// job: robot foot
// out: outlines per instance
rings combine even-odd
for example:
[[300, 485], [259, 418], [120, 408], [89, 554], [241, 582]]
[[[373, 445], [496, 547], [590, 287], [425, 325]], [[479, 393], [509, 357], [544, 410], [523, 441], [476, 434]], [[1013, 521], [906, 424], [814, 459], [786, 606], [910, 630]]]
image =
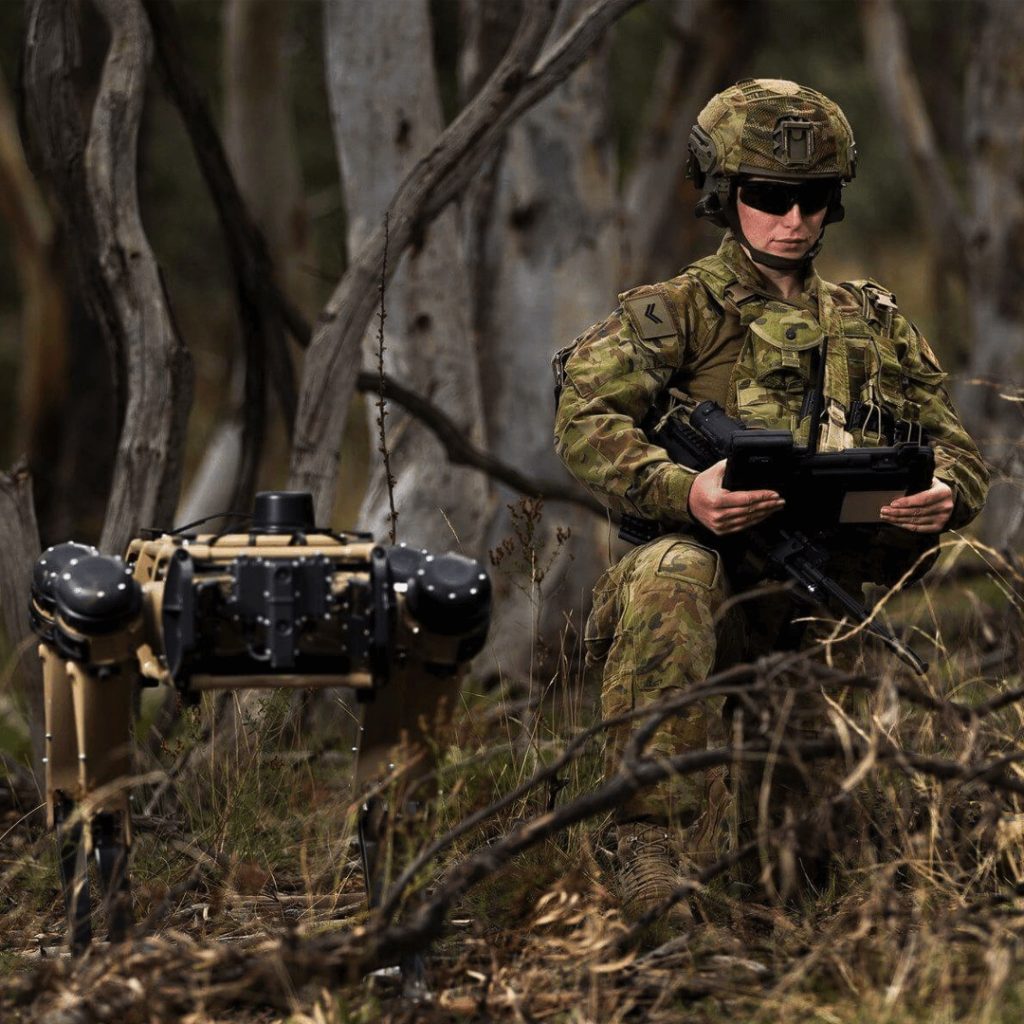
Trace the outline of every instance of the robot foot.
[[82, 825], [80, 821], [68, 827], [66, 823], [74, 810], [74, 805], [66, 800], [56, 806], [56, 832], [61, 886], [64, 898], [68, 927], [68, 943], [73, 956], [82, 955], [91, 942], [92, 934], [90, 896], [87, 857], [83, 837]]
[[[83, 955], [93, 938], [91, 897], [87, 845], [82, 821], [68, 825], [76, 805], [68, 801], [64, 801], [56, 807], [56, 829], [61, 887], [63, 892], [68, 925], [68, 943], [73, 956]], [[91, 822], [92, 850], [97, 869], [100, 899], [107, 916], [107, 937], [112, 942], [120, 942], [125, 939], [133, 922], [130, 887], [127, 869], [128, 857], [125, 824], [120, 813], [100, 813]]]
[[133, 921], [131, 896], [128, 872], [128, 849], [122, 815], [118, 813], [97, 814], [93, 821], [93, 847], [100, 883], [101, 897], [107, 914], [108, 928], [108, 937], [111, 942], [121, 942], [126, 938]]

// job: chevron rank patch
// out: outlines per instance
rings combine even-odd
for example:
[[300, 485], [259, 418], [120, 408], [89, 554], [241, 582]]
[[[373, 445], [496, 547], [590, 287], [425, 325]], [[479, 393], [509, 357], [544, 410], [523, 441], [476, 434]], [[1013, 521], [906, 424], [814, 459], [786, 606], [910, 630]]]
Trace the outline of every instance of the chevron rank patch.
[[656, 289], [646, 289], [623, 300], [623, 307], [627, 313], [634, 328], [641, 339], [650, 340], [673, 336], [678, 332], [663, 296]]

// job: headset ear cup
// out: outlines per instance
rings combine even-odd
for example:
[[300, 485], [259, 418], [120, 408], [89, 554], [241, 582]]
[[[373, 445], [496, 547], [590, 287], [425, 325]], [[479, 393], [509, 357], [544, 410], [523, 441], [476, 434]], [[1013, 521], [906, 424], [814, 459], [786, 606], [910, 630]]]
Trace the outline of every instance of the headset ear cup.
[[834, 223], [844, 220], [845, 216], [845, 209], [840, 201], [830, 205], [822, 225]]
[[827, 213], [823, 224], [835, 223], [841, 221], [845, 218], [845, 210], [842, 203], [843, 191], [843, 187], [842, 183], [837, 183], [834, 188], [830, 199]]
[[706, 176], [700, 167], [700, 165], [695, 153], [691, 150], [689, 151], [685, 173], [686, 177], [692, 180], [698, 189], [703, 189]]
[[700, 218], [708, 218], [714, 225], [725, 228], [729, 226], [717, 192], [708, 192], [698, 202], [695, 208], [695, 217]]

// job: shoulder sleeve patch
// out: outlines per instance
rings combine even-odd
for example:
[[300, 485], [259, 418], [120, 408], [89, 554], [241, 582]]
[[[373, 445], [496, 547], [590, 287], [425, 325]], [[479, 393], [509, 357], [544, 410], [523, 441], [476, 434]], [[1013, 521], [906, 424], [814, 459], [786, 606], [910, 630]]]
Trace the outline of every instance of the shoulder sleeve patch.
[[662, 291], [656, 287], [645, 287], [624, 293], [619, 297], [623, 307], [638, 336], [644, 340], [654, 340], [677, 335], [679, 331]]
[[920, 356], [925, 365], [935, 372], [943, 373], [940, 363], [927, 340], [918, 332], [916, 332], [918, 341]]

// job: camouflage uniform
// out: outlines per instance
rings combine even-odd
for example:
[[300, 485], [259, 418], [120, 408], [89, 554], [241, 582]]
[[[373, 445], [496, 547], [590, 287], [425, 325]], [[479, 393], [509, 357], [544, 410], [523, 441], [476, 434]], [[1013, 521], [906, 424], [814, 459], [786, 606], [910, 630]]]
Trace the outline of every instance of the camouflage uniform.
[[[733, 608], [720, 622], [716, 619], [732, 589], [718, 553], [696, 528], [687, 508], [694, 472], [671, 462], [664, 450], [648, 441], [640, 425], [652, 409], [668, 411], [677, 399], [713, 400], [752, 426], [790, 429], [806, 441], [809, 417], [799, 418], [804, 395], [812, 379], [813, 356], [827, 333], [829, 342], [825, 373], [826, 417], [818, 443], [821, 451], [889, 443], [877, 428], [883, 418], [923, 426], [936, 452], [936, 473], [956, 494], [950, 529], [961, 528], [979, 512], [987, 492], [987, 472], [977, 449], [960, 422], [943, 385], [945, 376], [923, 336], [895, 308], [891, 294], [872, 281], [829, 284], [808, 267], [801, 296], [789, 302], [779, 297], [728, 232], [717, 254], [694, 263], [670, 281], [624, 293], [619, 308], [560, 353], [557, 361], [562, 385], [555, 430], [557, 450], [572, 473], [613, 510], [659, 521], [673, 532], [633, 550], [603, 575], [596, 588], [585, 640], [591, 661], [603, 665], [602, 708], [605, 717], [637, 707], [703, 680], [715, 668], [769, 649], [793, 612], [787, 600], [766, 599]], [[847, 550], [835, 550], [831, 567], [853, 593], [864, 581], [887, 581], [886, 563], [914, 534], [882, 524], [854, 535]], [[708, 806], [704, 783], [689, 777], [643, 793], [625, 811], [626, 817], [675, 818], [699, 831], [711, 823], [698, 820]], [[717, 722], [699, 706], [662, 726], [647, 749], [668, 755], [705, 746]], [[631, 732], [626, 727], [610, 738], [609, 759], [616, 761]], [[848, 413], [858, 400], [870, 415], [861, 424], [848, 424]]]
[[[729, 230], [717, 254], [698, 261], [668, 282], [624, 293], [620, 308], [555, 357], [560, 399], [556, 423], [556, 447], [569, 469], [611, 509], [660, 523], [666, 535], [629, 553], [599, 580], [585, 636], [590, 664], [603, 670], [602, 711], [607, 718], [690, 688], [715, 669], [797, 641], [791, 603], [778, 595], [732, 600], [738, 587], [714, 537], [690, 517], [688, 500], [695, 473], [674, 463], [643, 431], [650, 418], [684, 414], [696, 401], [713, 400], [750, 426], [788, 429], [805, 444], [811, 430], [804, 399], [820, 378], [823, 393], [817, 443], [819, 450], [885, 445], [926, 430], [936, 454], [936, 476], [950, 485], [956, 498], [949, 528], [961, 527], [977, 514], [985, 498], [988, 477], [977, 450], [962, 427], [943, 387], [944, 375], [924, 338], [897, 310], [892, 295], [872, 280], [833, 285], [818, 278], [811, 262], [822, 241], [793, 259], [758, 249], [745, 237], [737, 203], [738, 189], [768, 179], [750, 193], [754, 208], [773, 214], [795, 203], [822, 226], [843, 218], [842, 189], [855, 175], [856, 149], [849, 123], [831, 99], [791, 82], [747, 79], [710, 99], [690, 133], [690, 172], [703, 194], [697, 212]], [[674, 778], [635, 797], [620, 813], [616, 832], [616, 873], [624, 912], [633, 919], [654, 910], [675, 890], [686, 862], [713, 860], [724, 837], [719, 826], [730, 801], [722, 768], [701, 777]], [[832, 547], [829, 571], [851, 593], [866, 581], [888, 582], [920, 548], [920, 535], [886, 525], [848, 529]], [[650, 740], [647, 752], [668, 756], [724, 741], [722, 708], [701, 703], [665, 721]], [[773, 708], [766, 721], [796, 734], [819, 732], [824, 720], [821, 696], [802, 694], [788, 704], [784, 723]], [[807, 807], [806, 779], [780, 765], [772, 766], [771, 816]], [[754, 827], [758, 772], [748, 768], [737, 781], [732, 823], [741, 835]], [[784, 271], [803, 285], [793, 300], [783, 300], [757, 265]], [[802, 857], [827, 852], [828, 832], [815, 824], [797, 838]], [[615, 769], [633, 729], [625, 725], [609, 735], [608, 770]], [[687, 907], [679, 907], [671, 927], [686, 930], [693, 924]], [[683, 845], [673, 843], [669, 821], [685, 826]]]

